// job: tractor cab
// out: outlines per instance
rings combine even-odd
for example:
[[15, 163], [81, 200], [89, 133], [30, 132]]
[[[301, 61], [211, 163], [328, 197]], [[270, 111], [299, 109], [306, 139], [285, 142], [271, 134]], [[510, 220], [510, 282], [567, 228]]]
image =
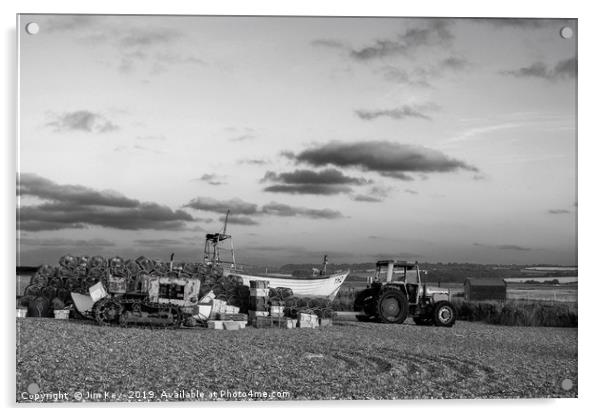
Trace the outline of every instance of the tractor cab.
[[420, 276], [420, 272], [418, 264], [405, 261], [381, 260], [376, 262], [376, 268], [373, 283], [379, 286], [383, 284], [403, 285], [407, 294], [409, 304], [417, 304], [418, 298], [421, 281]]
[[374, 278], [374, 282], [388, 283], [401, 282], [413, 284], [420, 284], [420, 278], [419, 267], [417, 263], [412, 263], [404, 261], [385, 260], [381, 260], [376, 263], [376, 270]]

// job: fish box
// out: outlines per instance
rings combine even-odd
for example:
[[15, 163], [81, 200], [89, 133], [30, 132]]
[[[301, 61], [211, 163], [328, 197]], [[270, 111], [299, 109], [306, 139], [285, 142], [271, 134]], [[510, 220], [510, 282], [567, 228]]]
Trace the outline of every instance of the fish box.
[[272, 316], [279, 317], [284, 316], [284, 306], [276, 306], [272, 305], [270, 308], [270, 315]]
[[223, 330], [224, 328], [223, 321], [219, 320], [209, 320], [207, 323], [208, 328], [210, 329], [214, 329]]
[[65, 320], [69, 318], [69, 313], [71, 312], [67, 309], [62, 309], [58, 310], [54, 310], [54, 315], [55, 319], [58, 319]]
[[321, 327], [327, 327], [332, 326], [332, 320], [328, 318], [321, 318], [319, 321], [320, 328]]
[[92, 299], [93, 303], [95, 303], [101, 299], [107, 296], [108, 296], [107, 292], [102, 282], [98, 282], [90, 287], [89, 290], [90, 296]]
[[304, 313], [300, 313], [298, 317], [298, 326], [301, 328], [315, 328], [319, 326], [319, 322], [318, 317], [317, 315]]
[[250, 296], [253, 297], [262, 297], [269, 298], [269, 289], [267, 288], [261, 288], [254, 289], [256, 288], [251, 288], [250, 291]]
[[225, 309], [227, 304], [226, 301], [219, 299], [213, 299], [212, 304], [213, 304], [212, 313], [218, 314], [221, 313], [225, 313]]
[[250, 288], [253, 289], [265, 289], [269, 288], [269, 281], [263, 280], [251, 280], [249, 283]]
[[269, 312], [267, 311], [255, 311], [251, 310], [249, 311], [248, 312], [248, 316], [251, 321], [258, 317], [266, 317], [266, 319], [269, 315]]
[[252, 318], [252, 323], [253, 327], [258, 328], [271, 328], [273, 325], [272, 319], [269, 317], [265, 317], [259, 316], [253, 319]]
[[241, 329], [241, 324], [240, 326], [239, 322], [231, 321], [223, 321], [223, 326], [225, 330], [229, 330], [229, 331], [233, 330], [237, 330]]

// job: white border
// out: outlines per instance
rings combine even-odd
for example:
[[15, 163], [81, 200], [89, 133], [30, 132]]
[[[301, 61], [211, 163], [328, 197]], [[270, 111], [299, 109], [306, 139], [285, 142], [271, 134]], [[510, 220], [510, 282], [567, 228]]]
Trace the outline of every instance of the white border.
[[[129, 2], [122, 0], [103, 0], [92, 3], [73, 0], [5, 0], [0, 4], [3, 34], [4, 58], [2, 67], [5, 95], [0, 113], [5, 131], [2, 153], [4, 157], [2, 183], [4, 198], [1, 233], [4, 245], [0, 251], [0, 262], [4, 267], [2, 291], [5, 297], [3, 318], [7, 329], [2, 346], [5, 361], [1, 389], [4, 406], [14, 406], [15, 379], [14, 374], [14, 282], [12, 278], [15, 268], [15, 135], [16, 103], [15, 13], [96, 13], [145, 14], [239, 14], [264, 15], [433, 16], [474, 17], [564, 17], [579, 18], [579, 264], [580, 271], [579, 400], [533, 400], [503, 401], [479, 400], [475, 401], [333, 402], [289, 403], [275, 405], [228, 405], [224, 410], [213, 407], [197, 409], [193, 412], [219, 412], [246, 414], [250, 411], [283, 413], [295, 415], [319, 410], [349, 412], [354, 408], [363, 413], [373, 406], [380, 408], [374, 410], [385, 412], [434, 412], [447, 414], [505, 414], [518, 411], [543, 412], [547, 414], [574, 414], [594, 409], [597, 392], [597, 381], [600, 376], [599, 351], [600, 314], [597, 307], [601, 291], [598, 255], [601, 207], [599, 203], [600, 175], [596, 168], [600, 163], [599, 127], [600, 89], [599, 76], [602, 68], [599, 55], [600, 45], [599, 25], [600, 17], [594, 2], [559, 1], [529, 2], [518, 0], [505, 0], [501, 2], [463, 1], [433, 1], [391, 2], [374, 0], [366, 1], [341, 1], [309, 0], [297, 1], [255, 0], [251, 1], [189, 2], [181, 0]], [[82, 413], [82, 408], [65, 409], [52, 406], [58, 413]], [[39, 409], [19, 409], [32, 413], [47, 412], [49, 408]], [[86, 410], [105, 415], [105, 407]], [[166, 408], [162, 406], [152, 411], [165, 412]]]

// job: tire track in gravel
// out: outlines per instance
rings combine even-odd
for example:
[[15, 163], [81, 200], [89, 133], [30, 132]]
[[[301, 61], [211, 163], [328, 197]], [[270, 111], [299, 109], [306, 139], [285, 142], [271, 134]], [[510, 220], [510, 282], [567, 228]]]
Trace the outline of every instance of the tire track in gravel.
[[463, 359], [449, 355], [433, 355], [401, 351], [384, 347], [375, 349], [369, 353], [364, 353], [349, 349], [340, 349], [330, 354], [334, 359], [342, 361], [351, 371], [361, 371], [364, 375], [378, 376], [388, 373], [396, 376], [400, 383], [407, 384], [421, 383], [427, 381], [435, 385], [456, 391], [465, 391], [472, 386], [490, 386], [499, 392], [501, 379], [493, 368], [467, 359]]

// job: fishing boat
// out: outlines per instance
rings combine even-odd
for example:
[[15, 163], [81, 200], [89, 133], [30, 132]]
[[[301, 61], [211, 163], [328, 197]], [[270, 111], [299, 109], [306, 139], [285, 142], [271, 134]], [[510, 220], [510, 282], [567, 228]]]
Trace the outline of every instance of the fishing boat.
[[[208, 265], [218, 265], [222, 267], [224, 276], [240, 277], [245, 285], [249, 285], [251, 280], [258, 280], [269, 281], [269, 285], [274, 288], [278, 287], [291, 289], [295, 297], [320, 297], [334, 299], [351, 270], [339, 270], [333, 273], [327, 273], [328, 256], [324, 256], [321, 269], [313, 269], [312, 276], [298, 277], [291, 274], [273, 273], [251, 273], [245, 271], [245, 267], [236, 263], [233, 240], [231, 235], [226, 234], [229, 211], [226, 215], [223, 231], [216, 233], [206, 234], [204, 253], [204, 262]], [[229, 251], [229, 259], [224, 259], [222, 255], [223, 251]], [[229, 247], [224, 247], [229, 244]]]

